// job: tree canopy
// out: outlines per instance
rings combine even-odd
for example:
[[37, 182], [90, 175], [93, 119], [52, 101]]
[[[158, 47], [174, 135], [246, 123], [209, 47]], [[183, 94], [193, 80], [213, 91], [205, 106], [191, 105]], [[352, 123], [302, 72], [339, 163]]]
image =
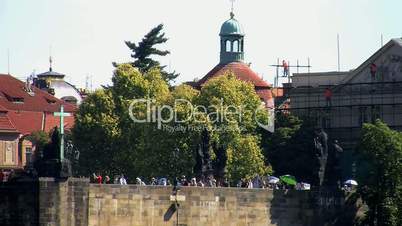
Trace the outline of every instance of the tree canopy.
[[232, 74], [224, 75], [211, 80], [200, 91], [186, 85], [180, 85], [171, 90], [162, 75], [159, 67], [152, 68], [144, 72], [133, 67], [129, 64], [122, 64], [117, 66], [112, 79], [113, 85], [105, 90], [99, 90], [90, 95], [81, 105], [76, 115], [76, 121], [73, 131], [73, 137], [76, 145], [81, 153], [80, 163], [82, 174], [88, 175], [96, 171], [114, 175], [123, 173], [132, 180], [138, 176], [146, 178], [155, 177], [167, 177], [172, 178], [179, 175], [196, 176], [197, 153], [202, 146], [211, 158], [215, 176], [229, 178], [233, 181], [243, 178], [250, 178], [258, 174], [263, 174], [269, 171], [260, 147], [260, 136], [257, 130], [257, 124], [254, 118], [258, 116], [260, 120], [266, 119], [266, 111], [256, 110], [261, 108], [261, 103], [251, 84], [238, 80]]
[[269, 162], [271, 163], [276, 175], [290, 174], [296, 177], [300, 181], [308, 182], [314, 185], [318, 185], [318, 170], [319, 164], [316, 156], [314, 152], [314, 126], [306, 119], [302, 120], [297, 117], [287, 113], [277, 112], [275, 116], [275, 132], [271, 134], [265, 131], [261, 131], [263, 134], [263, 146], [265, 156], [269, 156]]
[[378, 119], [374, 124], [364, 124], [358, 154], [360, 158], [358, 162], [358, 170], [359, 192], [362, 196], [363, 201], [365, 201], [370, 208], [366, 215], [366, 225], [380, 225], [393, 226], [402, 225], [402, 133], [396, 131], [391, 129], [385, 124]]

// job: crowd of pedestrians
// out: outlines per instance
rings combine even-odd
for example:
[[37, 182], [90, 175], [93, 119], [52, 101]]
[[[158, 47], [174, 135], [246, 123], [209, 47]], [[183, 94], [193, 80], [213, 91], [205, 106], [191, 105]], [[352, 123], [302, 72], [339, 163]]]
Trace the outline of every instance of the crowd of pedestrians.
[[[138, 177], [134, 179], [133, 184], [143, 186], [147, 185], [150, 186], [171, 186], [176, 185], [180, 186], [201, 187], [231, 187], [231, 186], [228, 180], [218, 181], [212, 176], [207, 177], [198, 179], [194, 177], [187, 179], [184, 175], [172, 181], [165, 177], [157, 178], [153, 177], [146, 181]], [[244, 188], [251, 188], [274, 189], [294, 189], [303, 190], [300, 185], [294, 187], [290, 187], [279, 183], [269, 183], [265, 177], [256, 176], [252, 179], [247, 180], [243, 179], [239, 180], [237, 184], [233, 185], [233, 187]], [[114, 184], [127, 185], [127, 178], [123, 174], [115, 176], [113, 181], [108, 175], [102, 177], [99, 173], [95, 174], [94, 172], [93, 177], [93, 182], [100, 184]]]
[[111, 179], [108, 175], [105, 175], [103, 179], [102, 175], [99, 173], [93, 173], [92, 177], [93, 177], [94, 182], [98, 184], [114, 184], [127, 185], [127, 181], [124, 175], [123, 174], [115, 176], [113, 182]]

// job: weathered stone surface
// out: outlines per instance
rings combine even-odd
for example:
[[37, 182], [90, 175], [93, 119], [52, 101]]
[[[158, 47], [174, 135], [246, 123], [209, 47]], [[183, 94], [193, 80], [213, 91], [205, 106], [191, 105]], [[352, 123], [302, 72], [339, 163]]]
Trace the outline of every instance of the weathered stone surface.
[[[41, 178], [36, 181], [14, 183], [0, 185], [0, 225], [9, 226], [43, 226], [110, 226], [147, 225], [154, 226], [175, 225], [177, 218], [174, 202], [169, 199], [172, 193], [172, 187], [130, 185], [126, 186], [89, 184], [89, 180], [72, 178], [60, 181], [50, 178]], [[179, 225], [211, 226], [230, 225], [237, 226], [258, 225], [295, 226], [351, 225], [358, 208], [353, 205], [346, 204], [344, 194], [339, 192], [287, 191], [255, 189], [223, 188], [205, 188], [183, 187], [178, 195], [186, 197], [179, 207]]]
[[[299, 191], [274, 191], [259, 189], [215, 188], [205, 188], [183, 187], [178, 194], [186, 197], [185, 201], [180, 202], [179, 213], [179, 225], [209, 225], [213, 226], [224, 225], [276, 225], [280, 226], [315, 225], [322, 225], [323, 223], [336, 222], [336, 216], [343, 207], [344, 203], [344, 196], [340, 193], [323, 194], [315, 192]], [[171, 225], [177, 221], [176, 211], [170, 215], [170, 219], [165, 219], [173, 203], [169, 198], [172, 192], [172, 187], [144, 186], [129, 185], [127, 189], [114, 190], [110, 185], [94, 185], [90, 185], [89, 226], [134, 225]], [[114, 199], [114, 205], [105, 205], [110, 199]], [[127, 204], [127, 196], [131, 197], [129, 206]], [[317, 211], [323, 208], [327, 211]]]

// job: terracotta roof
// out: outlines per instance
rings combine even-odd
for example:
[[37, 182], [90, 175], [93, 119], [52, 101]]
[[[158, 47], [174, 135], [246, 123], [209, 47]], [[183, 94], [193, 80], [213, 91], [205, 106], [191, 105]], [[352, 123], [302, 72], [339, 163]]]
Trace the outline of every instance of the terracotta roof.
[[[0, 105], [0, 112], [7, 112], [7, 109]], [[1, 98], [1, 97], [0, 96], [0, 98]]]
[[4, 131], [17, 132], [16, 128], [12, 123], [10, 119], [8, 117], [6, 113], [0, 113], [0, 131]]
[[[28, 93], [25, 89], [25, 83], [9, 75], [4, 75], [0, 74], [0, 112], [2, 112], [0, 120], [0, 130], [13, 130], [25, 135], [33, 132], [42, 130], [47, 132], [60, 124], [60, 118], [53, 116], [53, 112], [58, 112], [61, 105], [64, 105], [65, 112], [75, 112], [76, 106], [65, 102], [62, 100], [58, 99], [44, 91], [32, 86], [33, 94]], [[74, 116], [70, 116], [65, 118], [65, 128], [68, 130], [74, 125]]]
[[225, 74], [225, 72], [233, 72], [239, 80], [250, 82], [253, 83], [255, 87], [266, 87], [268, 88], [272, 86], [266, 82], [259, 76], [253, 71], [250, 68], [247, 64], [240, 62], [230, 62], [232, 63], [224, 64], [219, 64], [212, 69], [209, 73], [200, 80], [198, 81], [197, 86], [201, 87], [202, 86], [211, 78]]
[[264, 100], [266, 107], [270, 108], [274, 108], [275, 106], [274, 102], [274, 98], [272, 96], [271, 90], [266, 88], [259, 88], [261, 89], [256, 89], [256, 92], [258, 96]]
[[[0, 105], [9, 110], [31, 111], [52, 112], [60, 111], [59, 110], [62, 103], [66, 112], [73, 112], [76, 110], [76, 106], [73, 105], [56, 98], [50, 94], [37, 88], [32, 85], [32, 88], [34, 95], [30, 95], [29, 93], [25, 91], [25, 83], [9, 75], [0, 74]], [[12, 100], [15, 99], [23, 100], [22, 102], [14, 101]]]
[[[54, 114], [47, 113], [46, 115], [45, 113], [45, 118], [44, 131], [48, 132], [52, 130], [53, 128], [57, 126], [58, 128], [60, 125], [60, 117], [54, 116], [52, 115]], [[69, 130], [73, 127], [74, 123], [74, 116], [67, 116], [69, 117], [64, 117], [64, 128], [65, 130]]]
[[9, 111], [7, 114], [10, 119], [21, 134], [29, 134], [35, 131], [39, 131], [42, 130], [42, 126], [43, 114], [42, 112], [19, 111]]

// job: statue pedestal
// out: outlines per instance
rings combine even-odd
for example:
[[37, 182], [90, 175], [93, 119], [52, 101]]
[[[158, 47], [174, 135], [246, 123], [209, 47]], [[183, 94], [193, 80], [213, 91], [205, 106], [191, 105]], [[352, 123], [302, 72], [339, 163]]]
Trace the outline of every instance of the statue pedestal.
[[48, 159], [50, 160], [45, 160], [39, 164], [38, 171], [38, 175], [41, 177], [46, 177], [63, 178], [67, 178], [72, 176], [71, 164], [69, 160], [65, 159], [61, 161], [59, 160], [61, 159]]

